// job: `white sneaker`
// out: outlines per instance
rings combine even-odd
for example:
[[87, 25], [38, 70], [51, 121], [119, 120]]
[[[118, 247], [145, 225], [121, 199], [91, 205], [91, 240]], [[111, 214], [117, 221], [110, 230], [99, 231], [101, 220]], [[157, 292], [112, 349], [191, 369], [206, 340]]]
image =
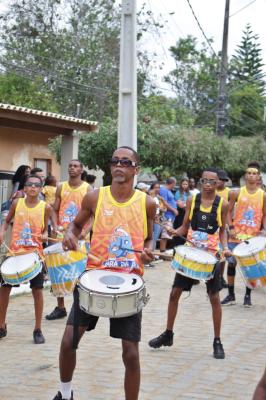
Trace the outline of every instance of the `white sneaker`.
[[174, 252], [174, 250], [173, 249], [169, 249], [164, 252], [166, 255], [173, 256]]

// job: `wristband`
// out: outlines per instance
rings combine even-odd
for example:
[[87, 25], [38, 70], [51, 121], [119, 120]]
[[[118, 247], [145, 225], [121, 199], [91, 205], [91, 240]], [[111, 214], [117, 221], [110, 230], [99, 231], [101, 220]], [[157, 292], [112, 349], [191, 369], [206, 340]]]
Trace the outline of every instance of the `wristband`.
[[229, 229], [232, 230], [234, 229], [234, 225], [229, 225]]

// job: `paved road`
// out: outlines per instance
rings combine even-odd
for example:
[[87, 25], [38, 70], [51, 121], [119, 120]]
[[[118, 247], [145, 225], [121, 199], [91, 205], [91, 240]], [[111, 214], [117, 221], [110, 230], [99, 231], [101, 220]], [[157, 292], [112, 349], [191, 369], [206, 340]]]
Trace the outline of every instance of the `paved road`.
[[[224, 309], [222, 338], [226, 354], [226, 360], [215, 360], [212, 356], [212, 345], [213, 335], [212, 331], [211, 310], [203, 284], [194, 287], [189, 298], [183, 295], [175, 328], [175, 339], [173, 347], [156, 350], [150, 349], [147, 344], [148, 340], [164, 330], [168, 297], [174, 273], [167, 262], [145, 270], [146, 282], [152, 298], [144, 311], [142, 341], [140, 346], [141, 354], [142, 378], [140, 396], [140, 400], [172, 400], [215, 399], [250, 400], [256, 384], [264, 368], [266, 356], [265, 340], [266, 332], [266, 291], [256, 291], [253, 295], [253, 309], [245, 309], [242, 305], [244, 286], [239, 277], [237, 284], [237, 305]], [[65, 321], [43, 321], [43, 329], [46, 339], [45, 345], [34, 345], [32, 341], [33, 319], [33, 309], [32, 298], [29, 293], [11, 298], [8, 314], [8, 336], [0, 341], [1, 362], [0, 375], [0, 400], [51, 400], [58, 389], [58, 353]], [[101, 319], [95, 331], [85, 335], [78, 351], [78, 364], [73, 382], [74, 388], [75, 400], [123, 400], [123, 377], [124, 371], [121, 359], [120, 341], [108, 337], [108, 320]], [[55, 298], [45, 289], [45, 313], [49, 313], [55, 304]], [[68, 297], [67, 304], [69, 309], [72, 300]], [[222, 296], [227, 293], [224, 289]]]

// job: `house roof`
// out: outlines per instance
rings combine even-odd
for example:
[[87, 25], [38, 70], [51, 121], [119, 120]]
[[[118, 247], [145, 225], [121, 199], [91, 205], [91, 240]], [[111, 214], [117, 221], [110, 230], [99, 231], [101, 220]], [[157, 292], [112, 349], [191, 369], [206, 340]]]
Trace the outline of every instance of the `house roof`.
[[8, 104], [0, 103], [0, 125], [3, 127], [13, 127], [21, 129], [27, 129], [60, 134], [71, 134], [75, 130], [83, 132], [87, 132], [95, 130], [98, 126], [98, 122], [73, 117], [69, 117], [64, 115], [17, 106]]

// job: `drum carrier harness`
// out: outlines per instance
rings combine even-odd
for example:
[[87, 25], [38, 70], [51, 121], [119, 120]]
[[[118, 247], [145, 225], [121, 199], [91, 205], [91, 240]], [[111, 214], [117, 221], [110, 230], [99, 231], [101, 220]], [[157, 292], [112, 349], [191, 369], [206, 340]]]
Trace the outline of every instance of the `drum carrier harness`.
[[201, 200], [201, 193], [198, 193], [195, 198], [195, 203], [192, 217], [191, 222], [191, 228], [195, 231], [207, 232], [209, 234], [213, 234], [218, 230], [219, 226], [217, 220], [217, 211], [219, 204], [220, 200], [220, 196], [216, 195], [214, 201], [212, 205], [211, 211], [210, 213], [203, 211], [200, 210]]

